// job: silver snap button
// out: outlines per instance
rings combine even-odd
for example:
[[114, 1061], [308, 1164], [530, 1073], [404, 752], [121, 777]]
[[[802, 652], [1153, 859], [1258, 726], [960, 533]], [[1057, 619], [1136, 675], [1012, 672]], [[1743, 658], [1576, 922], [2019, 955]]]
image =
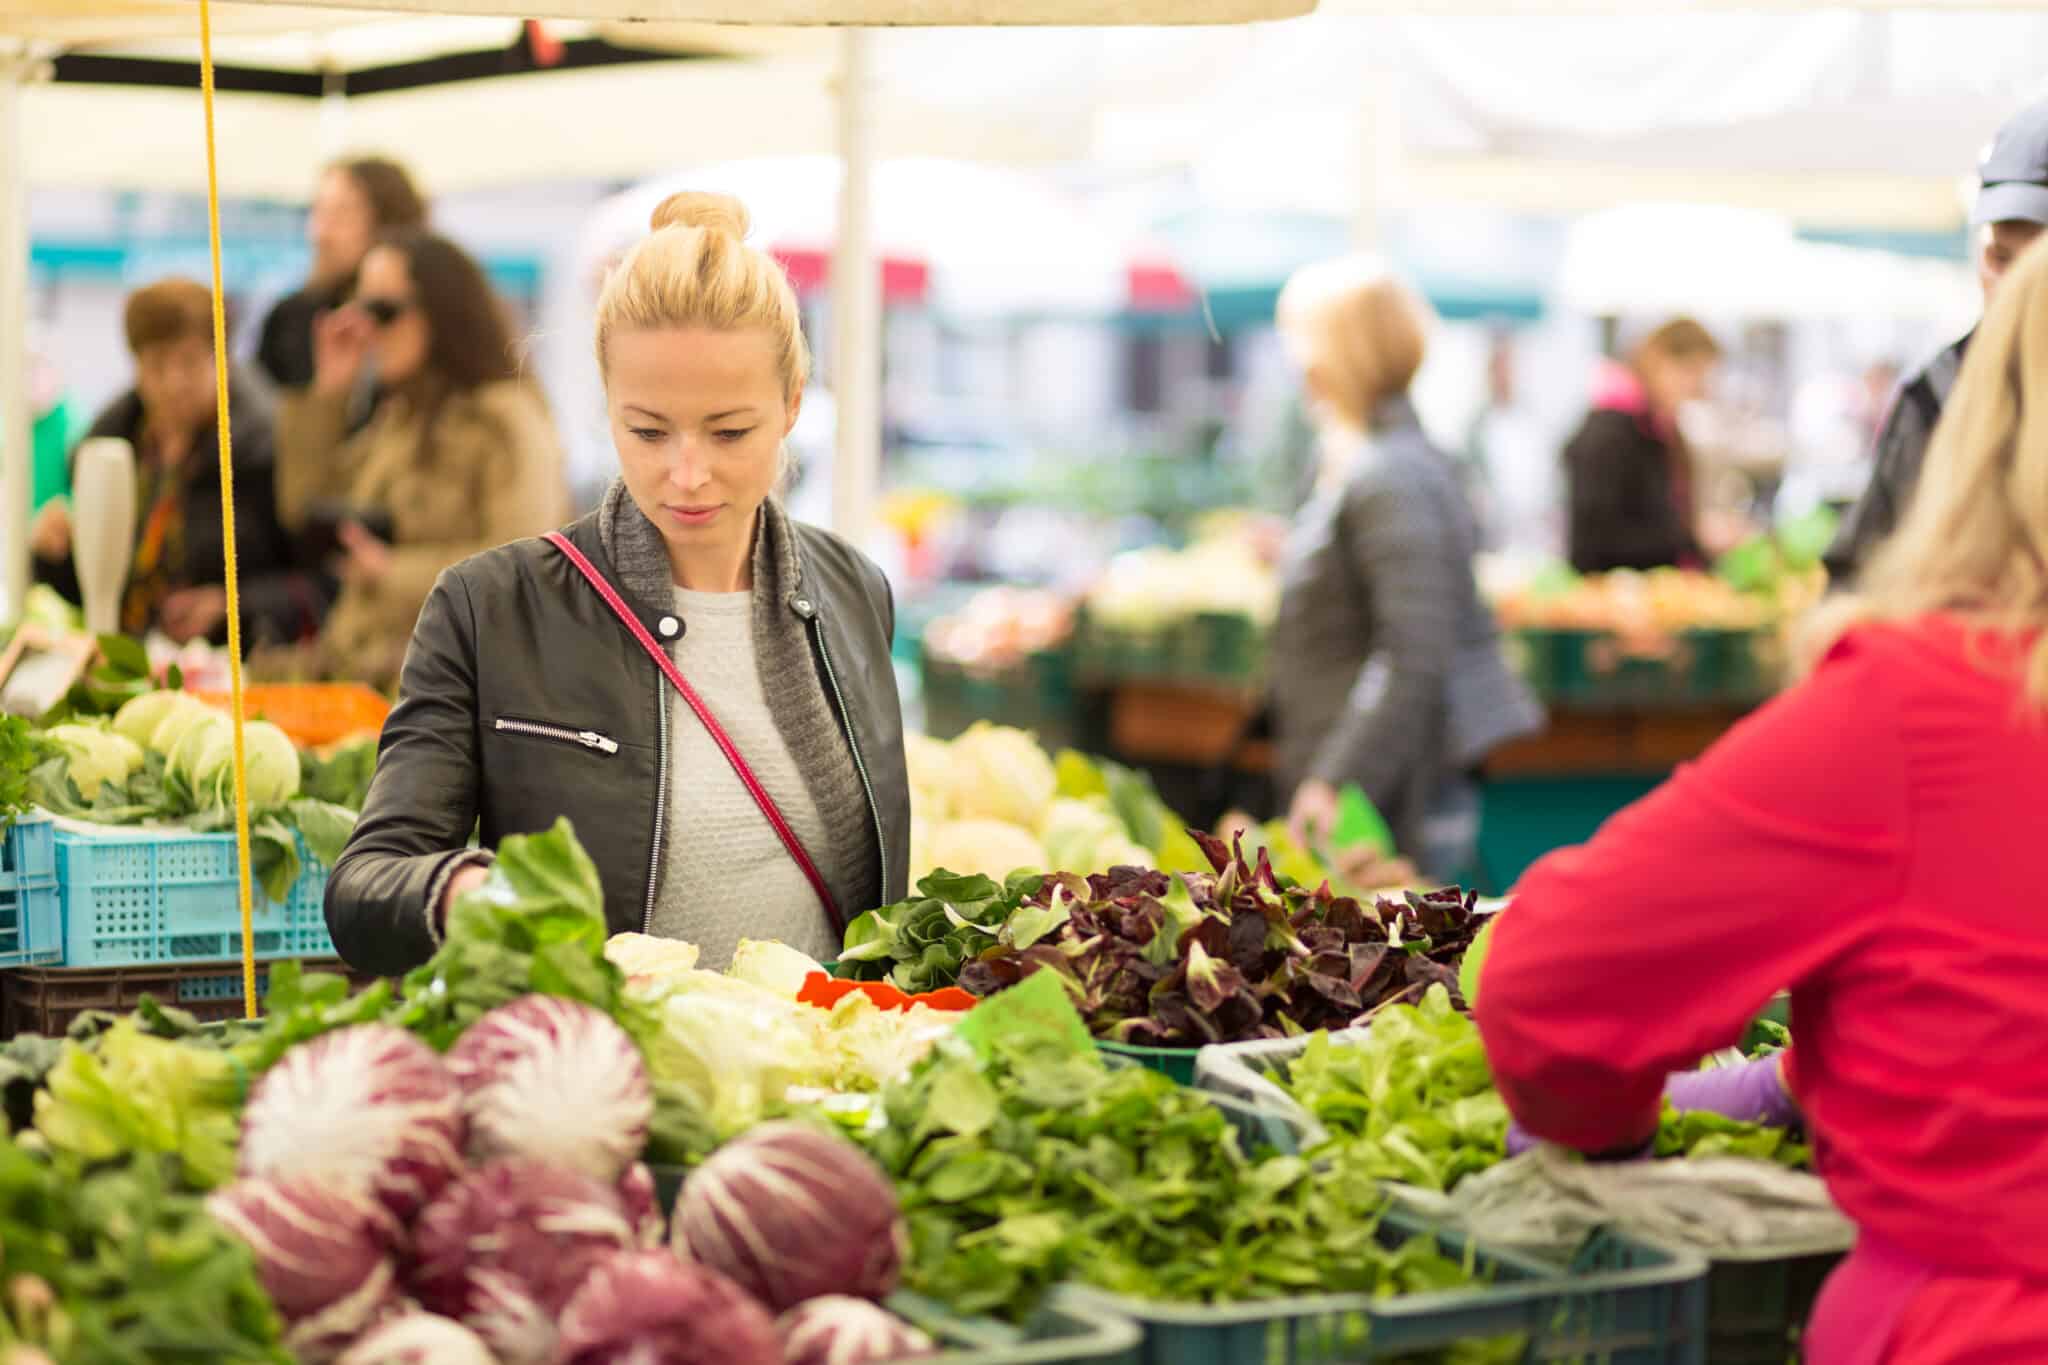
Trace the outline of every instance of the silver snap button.
[[810, 600], [806, 598], [800, 597], [795, 600], [794, 605], [798, 612], [808, 614], [813, 610], [813, 606]]
[[661, 635], [671, 639], [677, 636], [680, 630], [680, 622], [673, 616], [663, 616], [658, 623], [658, 629]]

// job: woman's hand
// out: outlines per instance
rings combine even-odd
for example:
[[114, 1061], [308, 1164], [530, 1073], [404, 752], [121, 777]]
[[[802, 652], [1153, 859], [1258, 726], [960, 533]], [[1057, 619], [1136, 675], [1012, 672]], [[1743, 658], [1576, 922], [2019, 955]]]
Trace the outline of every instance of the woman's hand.
[[62, 561], [70, 556], [72, 544], [72, 521], [67, 501], [60, 497], [47, 502], [37, 514], [30, 531], [30, 545], [34, 557], [47, 561]]
[[313, 329], [315, 375], [313, 388], [325, 397], [342, 397], [352, 392], [362, 375], [377, 332], [371, 320], [359, 310], [345, 307], [316, 317]]
[[1338, 793], [1334, 785], [1324, 780], [1310, 778], [1299, 785], [1292, 800], [1288, 821], [1290, 831], [1297, 842], [1310, 851], [1320, 849], [1329, 837], [1335, 825], [1338, 805]]
[[453, 907], [463, 895], [483, 884], [489, 876], [489, 868], [479, 865], [472, 865], [461, 868], [450, 878], [436, 913], [440, 924], [445, 926]]
[[227, 602], [225, 590], [222, 586], [206, 585], [179, 590], [167, 596], [163, 602], [160, 614], [163, 628], [173, 641], [181, 645], [195, 639], [206, 639], [227, 620]]
[[347, 521], [338, 528], [337, 536], [346, 551], [338, 566], [337, 575], [348, 583], [369, 586], [379, 582], [389, 573], [392, 561], [392, 548], [356, 521]]
[[1384, 857], [1371, 847], [1359, 846], [1335, 854], [1335, 870], [1350, 886], [1367, 891], [1414, 888], [1419, 886], [1420, 874], [1413, 862], [1398, 856]]

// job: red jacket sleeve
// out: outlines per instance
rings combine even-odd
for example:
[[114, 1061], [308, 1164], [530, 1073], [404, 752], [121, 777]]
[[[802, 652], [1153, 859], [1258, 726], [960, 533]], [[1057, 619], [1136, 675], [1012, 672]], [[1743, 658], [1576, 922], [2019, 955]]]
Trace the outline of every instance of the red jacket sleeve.
[[1775, 991], [1809, 981], [1883, 924], [1901, 894], [1910, 842], [1905, 764], [1883, 658], [1853, 639], [1838, 646], [1813, 676], [1753, 716], [1651, 796], [1613, 818], [1588, 845], [1551, 854], [1530, 870], [1495, 928], [1476, 1014], [1500, 1090], [1517, 1119], [1534, 1135], [1592, 1152], [1640, 1143], [1654, 1129], [1664, 1077], [1730, 1044]]

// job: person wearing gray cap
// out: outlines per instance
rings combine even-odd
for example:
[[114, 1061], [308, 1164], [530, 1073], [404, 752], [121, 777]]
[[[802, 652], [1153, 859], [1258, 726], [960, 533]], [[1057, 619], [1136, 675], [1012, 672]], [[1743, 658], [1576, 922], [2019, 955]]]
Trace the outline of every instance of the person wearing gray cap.
[[[1871, 483], [1844, 520], [1824, 558], [1832, 589], [1848, 588], [1868, 556], [1897, 526], [1917, 483], [1931, 435], [1960, 370], [1971, 336], [1967, 335], [1944, 349], [1903, 382], [1877, 438]], [[2001, 128], [1980, 162], [1980, 187], [1971, 216], [1980, 286], [1987, 302], [2009, 267], [2048, 225], [2048, 99], [2024, 108]]]

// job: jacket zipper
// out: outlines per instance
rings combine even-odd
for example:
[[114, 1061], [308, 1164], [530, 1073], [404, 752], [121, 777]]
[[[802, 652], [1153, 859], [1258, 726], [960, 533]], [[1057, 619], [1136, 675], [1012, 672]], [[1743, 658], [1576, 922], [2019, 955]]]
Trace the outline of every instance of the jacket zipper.
[[842, 693], [825, 639], [824, 622], [820, 616], [813, 614], [807, 618], [812, 628], [814, 642], [824, 666], [827, 679], [832, 691], [869, 807], [876, 834], [881, 885], [877, 893], [878, 903], [886, 903], [889, 884], [887, 843], [879, 810], [856, 730]]
[[494, 724], [496, 731], [517, 734], [578, 745], [586, 749], [610, 755], [616, 754], [620, 747], [615, 740], [591, 730], [580, 731], [553, 725], [498, 717]]
[[666, 678], [658, 667], [654, 673], [658, 727], [658, 753], [657, 784], [649, 871], [643, 911], [643, 934], [651, 933], [653, 915], [656, 903], [665, 835], [670, 705]]

